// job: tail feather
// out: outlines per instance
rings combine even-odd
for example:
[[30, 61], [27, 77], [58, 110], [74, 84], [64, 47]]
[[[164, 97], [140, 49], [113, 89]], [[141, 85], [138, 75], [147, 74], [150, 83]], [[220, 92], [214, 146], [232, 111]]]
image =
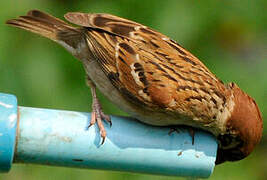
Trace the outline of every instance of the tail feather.
[[22, 29], [28, 30], [29, 31], [43, 36], [53, 40], [56, 40], [56, 29], [52, 27], [51, 28], [51, 24], [46, 24], [38, 22], [40, 21], [31, 20], [27, 17], [19, 17], [21, 18], [17, 19], [8, 20], [6, 23], [13, 26], [18, 27]]
[[67, 26], [69, 26], [69, 24], [68, 24], [62, 20], [59, 19], [50, 15], [45, 13], [38, 10], [32, 10], [28, 12], [27, 15], [28, 16], [37, 18], [43, 20], [45, 20], [51, 23], [59, 25], [63, 25], [63, 24]]
[[[61, 20], [43, 12], [36, 10], [32, 10], [28, 12], [26, 16], [20, 16], [19, 18], [6, 21], [6, 24], [13, 26], [30, 31], [31, 32], [38, 34], [60, 43], [62, 41], [72, 46], [75, 46], [75, 42], [77, 42], [77, 37], [82, 35], [80, 29], [74, 27]], [[61, 35], [64, 34], [64, 36]]]

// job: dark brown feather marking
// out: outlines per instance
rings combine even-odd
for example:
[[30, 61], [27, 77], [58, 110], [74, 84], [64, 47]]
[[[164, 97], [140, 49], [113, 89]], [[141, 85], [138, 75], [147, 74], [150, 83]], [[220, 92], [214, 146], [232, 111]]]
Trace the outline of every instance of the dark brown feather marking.
[[217, 101], [212, 97], [211, 96], [211, 101], [213, 101], [213, 102], [217, 107]]
[[162, 65], [166, 68], [170, 70], [175, 74], [181, 78], [181, 79], [195, 83], [200, 85], [204, 85], [203, 84], [202, 82], [193, 80], [194, 79], [187, 78], [183, 76], [179, 73], [177, 72], [173, 69], [164, 64], [160, 64]]
[[149, 83], [148, 82], [145, 76], [141, 77], [138, 79], [145, 85], [143, 86], [148, 86]]
[[137, 72], [138, 72], [139, 80], [143, 83], [145, 87], [149, 85], [149, 84], [144, 73], [144, 69], [140, 63], [134, 63], [133, 67], [134, 65], [134, 71]]
[[[154, 57], [162, 61], [165, 61], [165, 59], [169, 61], [172, 60], [169, 56], [168, 58], [168, 55], [165, 54], [158, 51], [155, 51], [155, 53], [159, 56], [157, 56], [154, 54], [152, 54]], [[159, 59], [160, 58], [162, 59]]]
[[177, 80], [168, 74], [163, 74], [163, 76], [167, 77], [169, 79], [175, 82], [179, 82]]
[[111, 28], [111, 29], [113, 33], [118, 34], [124, 36], [129, 36], [129, 33], [133, 31], [134, 31], [134, 27], [129, 26], [120, 24], [112, 24], [108, 26]]
[[213, 91], [217, 96], [223, 100], [223, 106], [226, 102], [226, 99], [224, 95], [215, 89], [213, 89]]
[[105, 26], [107, 22], [110, 22], [110, 19], [105, 18], [100, 16], [96, 16], [93, 20], [93, 24], [99, 27], [101, 27]]
[[183, 55], [186, 55], [186, 53], [177, 46], [167, 41], [166, 41], [169, 45]]
[[136, 54], [133, 48], [127, 44], [125, 43], [120, 43], [119, 46], [129, 53], [134, 55], [135, 54]]
[[134, 71], [136, 72], [140, 71], [138, 72], [144, 72], [144, 70], [141, 64], [139, 63], [134, 63]]
[[188, 71], [190, 72], [186, 71], [187, 72], [183, 71], [186, 73], [191, 73], [201, 77], [203, 77], [203, 75], [194, 71], [190, 70]]
[[156, 48], [160, 48], [160, 46], [156, 44], [156, 43], [151, 40], [150, 39], [150, 43]]
[[181, 66], [173, 62], [171, 62], [169, 63], [177, 67], [178, 68], [183, 68], [183, 66]]
[[139, 63], [134, 63], [134, 67], [137, 68], [142, 68], [142, 65]]
[[155, 33], [149, 29], [145, 28], [140, 28], [140, 32], [141, 31], [144, 33], [155, 35], [157, 34]]
[[138, 76], [144, 76], [144, 72], [140, 72], [139, 71]]
[[169, 56], [165, 54], [164, 53], [157, 51], [155, 53], [165, 58], [165, 57]]
[[128, 65], [127, 64], [124, 59], [120, 56], [118, 57], [124, 64]]
[[115, 35], [111, 34], [109, 34], [109, 37], [112, 42], [113, 40], [114, 45], [115, 44], [117, 43], [117, 39]]
[[120, 49], [119, 48], [119, 53], [125, 56], [124, 52]]
[[160, 63], [160, 65], [161, 65], [167, 69], [171, 70], [171, 71], [175, 72], [174, 69], [165, 64]]
[[206, 93], [209, 94], [211, 93], [205, 88], [204, 87], [200, 87], [200, 91], [201, 90]]
[[200, 101], [201, 103], [203, 99], [206, 100], [206, 98], [201, 96], [191, 96], [187, 98], [186, 97], [185, 101], [196, 100]]
[[112, 81], [119, 81], [119, 73], [110, 72], [109, 74], [108, 72], [108, 78]]
[[150, 63], [154, 65], [157, 69], [166, 73], [167, 73], [160, 65], [155, 62], [151, 61], [149, 61]]
[[115, 17], [109, 16], [109, 17], [101, 15], [102, 14], [100, 14], [96, 15], [93, 19], [93, 23], [95, 26], [102, 27], [108, 26], [108, 23], [115, 23], [113, 22], [119, 23], [123, 22], [124, 23], [132, 25], [138, 25], [137, 23], [126, 20], [120, 19], [115, 19], [118, 17], [113, 18]]
[[189, 58], [184, 56], [180, 56], [179, 54], [179, 58], [180, 57], [186, 61], [187, 62], [191, 63], [192, 65], [196, 65], [196, 63]]
[[148, 88], [149, 87], [145, 87], [143, 90], [143, 92], [147, 94], [148, 95], [149, 95]]
[[192, 90], [198, 93], [197, 88], [192, 87], [188, 86], [179, 86], [177, 89], [177, 91], [184, 90], [189, 89], [187, 90]]
[[182, 47], [180, 44], [175, 41], [171, 39], [170, 40], [171, 42], [181, 47]]
[[193, 68], [204, 73], [204, 74], [212, 79], [213, 79], [213, 78], [209, 72], [204, 69], [200, 68], [196, 66], [192, 66], [192, 68]]

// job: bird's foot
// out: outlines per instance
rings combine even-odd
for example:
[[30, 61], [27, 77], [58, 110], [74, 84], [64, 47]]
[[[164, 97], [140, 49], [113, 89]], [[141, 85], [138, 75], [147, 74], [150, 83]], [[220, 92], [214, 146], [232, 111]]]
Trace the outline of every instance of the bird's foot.
[[110, 124], [110, 128], [112, 125], [111, 118], [103, 112], [99, 101], [96, 97], [96, 99], [93, 99], [92, 109], [91, 120], [89, 125], [88, 128], [97, 123], [102, 140], [101, 145], [104, 143], [106, 136], [106, 131], [102, 122], [102, 120], [104, 120], [108, 123]]

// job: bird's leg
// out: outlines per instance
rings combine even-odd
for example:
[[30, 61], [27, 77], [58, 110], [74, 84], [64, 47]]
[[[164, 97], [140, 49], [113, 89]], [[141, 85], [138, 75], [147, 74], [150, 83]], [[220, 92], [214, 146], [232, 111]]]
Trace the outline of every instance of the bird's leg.
[[89, 87], [90, 85], [92, 97], [92, 111], [90, 124], [88, 127], [88, 128], [96, 123], [97, 123], [102, 139], [101, 146], [104, 142], [106, 137], [106, 131], [103, 124], [102, 123], [102, 119], [109, 123], [111, 127], [112, 123], [111, 120], [109, 116], [104, 114], [104, 113], [102, 110], [101, 105], [96, 95], [96, 88], [95, 84], [91, 81], [89, 77], [87, 77], [87, 83]]

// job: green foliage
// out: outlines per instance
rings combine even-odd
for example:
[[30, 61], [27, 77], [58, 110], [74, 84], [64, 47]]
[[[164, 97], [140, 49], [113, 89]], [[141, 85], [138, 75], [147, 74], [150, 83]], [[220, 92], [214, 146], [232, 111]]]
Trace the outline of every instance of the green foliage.
[[[157, 0], [129, 1], [121, 0], [114, 1], [94, 0], [87, 1], [81, 0], [74, 1], [50, 0], [13, 0], [9, 1], [1, 1], [0, 32], [0, 92], [15, 94], [21, 106], [27, 106], [82, 111], [90, 111], [91, 94], [84, 81], [85, 74], [81, 64], [61, 47], [53, 42], [28, 32], [7, 26], [3, 23], [8, 19], [22, 15], [31, 9], [40, 9], [63, 19], [63, 13], [71, 11], [94, 12], [103, 12], [113, 14], [137, 21], [158, 30], [176, 40], [198, 57], [221, 79], [225, 82], [233, 81], [249, 94], [254, 97], [260, 108], [266, 123], [267, 77], [266, 37], [267, 17], [266, 10], [267, 4], [265, 0], [245, 1], [238, 0], [226, 1], [209, 0], [205, 1], [181, 0]], [[9, 174], [0, 174], [0, 179], [10, 180], [15, 179], [125, 179], [175, 179], [171, 177], [167, 178], [157, 176], [101, 171], [26, 165], [13, 165], [13, 168]], [[227, 163], [216, 167], [211, 179], [262, 179], [266, 176], [267, 162], [266, 155], [267, 141], [266, 128], [263, 140], [256, 150], [246, 159], [236, 163]], [[111, 104], [107, 99], [100, 95], [104, 110], [109, 114], [124, 114], [120, 109]]]

